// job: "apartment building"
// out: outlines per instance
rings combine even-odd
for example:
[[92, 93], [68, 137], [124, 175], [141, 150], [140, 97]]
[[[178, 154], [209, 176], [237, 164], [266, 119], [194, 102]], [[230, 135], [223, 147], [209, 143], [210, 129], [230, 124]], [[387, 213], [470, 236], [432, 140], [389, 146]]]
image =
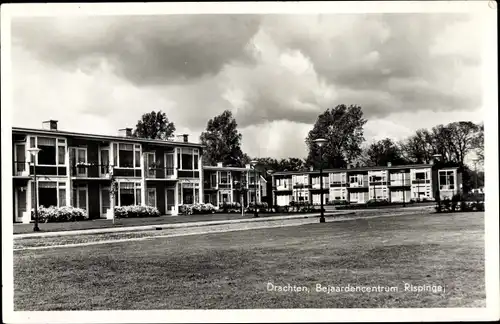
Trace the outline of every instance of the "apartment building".
[[204, 190], [204, 202], [219, 207], [223, 204], [242, 203], [244, 207], [256, 202], [259, 203], [267, 196], [267, 180], [262, 176], [260, 172], [256, 172], [248, 163], [244, 168], [238, 167], [223, 166], [220, 161], [216, 166], [203, 166]]
[[[344, 201], [354, 204], [365, 203], [370, 200], [387, 200], [391, 202], [400, 202], [414, 200], [435, 200], [435, 194], [439, 191], [440, 198], [451, 197], [460, 191], [462, 183], [461, 175], [456, 167], [438, 168], [433, 164], [428, 164], [393, 166], [389, 164], [389, 166], [367, 167], [340, 169], [329, 169], [323, 171], [323, 199], [325, 204], [331, 201]], [[319, 170], [311, 170], [302, 172], [276, 172], [272, 178], [274, 204], [278, 206], [287, 206], [293, 201], [320, 204], [321, 200], [321, 182]]]
[[[35, 129], [14, 127], [12, 131], [13, 143], [13, 160], [14, 222], [31, 222], [31, 210], [35, 205], [35, 195], [39, 206], [72, 206], [84, 209], [88, 212], [90, 218], [101, 218], [112, 217], [110, 206], [113, 198], [116, 206], [133, 205], [148, 205], [157, 207], [162, 214], [177, 215], [180, 205], [203, 202], [202, 144], [188, 142], [188, 135], [181, 135], [179, 140], [168, 141], [143, 139], [132, 137], [132, 129], [121, 129], [117, 136], [111, 136], [77, 133], [57, 130], [57, 121], [52, 120], [43, 123], [41, 129]], [[116, 181], [116, 195], [111, 189], [112, 179]], [[38, 154], [29, 153], [32, 148], [40, 149]], [[34, 176], [36, 170], [37, 185], [35, 189]]]

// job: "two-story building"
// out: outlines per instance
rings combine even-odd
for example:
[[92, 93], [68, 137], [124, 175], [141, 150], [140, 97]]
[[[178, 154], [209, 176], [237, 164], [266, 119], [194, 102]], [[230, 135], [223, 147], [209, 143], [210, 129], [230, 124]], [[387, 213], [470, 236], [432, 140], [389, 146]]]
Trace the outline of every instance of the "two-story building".
[[[324, 204], [334, 201], [344, 201], [353, 204], [365, 203], [371, 200], [386, 200], [392, 202], [435, 200], [435, 195], [438, 191], [441, 199], [450, 198], [460, 191], [462, 183], [461, 175], [456, 167], [446, 167], [438, 168], [433, 164], [425, 164], [394, 166], [390, 165], [385, 166], [348, 168], [344, 169], [328, 169], [323, 171], [323, 194]], [[272, 180], [274, 205], [281, 206], [288, 206], [292, 201], [301, 202], [308, 202], [319, 205], [321, 201], [321, 191], [320, 172], [316, 170], [299, 172], [277, 172], [273, 174]]]
[[[203, 202], [202, 144], [189, 143], [187, 134], [179, 141], [149, 140], [132, 136], [132, 129], [122, 129], [117, 136], [78, 133], [57, 130], [57, 121], [52, 120], [43, 123], [42, 129], [21, 128], [17, 127], [12, 128], [14, 161], [13, 166], [14, 222], [31, 222], [31, 209], [35, 207], [35, 198], [39, 206], [72, 206], [81, 208], [87, 211], [90, 218], [111, 217], [111, 198], [116, 206], [133, 205], [147, 205], [157, 207], [162, 214], [177, 214], [179, 205]], [[116, 182], [116, 194], [111, 190], [112, 180]], [[34, 148], [40, 149], [39, 154], [33, 154], [29, 151]], [[36, 189], [34, 179], [35, 170], [37, 176]]]
[[204, 190], [204, 203], [210, 203], [218, 208], [224, 204], [240, 203], [247, 207], [251, 203], [260, 203], [266, 196], [266, 180], [259, 172], [255, 171], [248, 163], [244, 168], [240, 167], [225, 166], [220, 162], [215, 166], [203, 166]]

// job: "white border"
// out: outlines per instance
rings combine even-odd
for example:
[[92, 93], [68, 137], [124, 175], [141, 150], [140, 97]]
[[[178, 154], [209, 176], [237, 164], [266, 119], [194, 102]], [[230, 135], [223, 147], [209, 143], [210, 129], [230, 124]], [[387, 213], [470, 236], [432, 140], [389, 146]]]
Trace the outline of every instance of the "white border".
[[11, 82], [10, 23], [12, 17], [68, 15], [145, 15], [156, 14], [253, 13], [268, 14], [273, 13], [292, 14], [333, 13], [476, 12], [483, 16], [484, 30], [483, 48], [484, 68], [483, 75], [484, 107], [489, 107], [484, 120], [487, 135], [485, 139], [486, 153], [485, 171], [488, 175], [485, 180], [487, 214], [485, 227], [486, 257], [486, 283], [487, 307], [479, 309], [390, 309], [283, 310], [171, 311], [103, 311], [81, 312], [13, 312], [12, 217], [2, 217], [3, 311], [6, 323], [19, 322], [29, 323], [48, 322], [60, 323], [151, 322], [198, 322], [202, 320], [208, 322], [273, 322], [372, 321], [395, 321], [494, 320], [499, 318], [499, 277], [498, 264], [499, 260], [498, 231], [498, 141], [495, 133], [498, 129], [498, 99], [497, 95], [498, 83], [495, 73], [497, 69], [497, 9], [489, 7], [494, 2], [482, 1], [437, 1], [427, 2], [407, 1], [401, 2], [301, 2], [285, 3], [281, 2], [265, 3], [188, 3], [66, 4], [2, 4], [1, 16], [2, 70], [1, 123], [2, 159], [7, 162], [2, 169], [2, 215], [13, 215], [11, 170], [8, 161], [12, 161], [11, 106]]

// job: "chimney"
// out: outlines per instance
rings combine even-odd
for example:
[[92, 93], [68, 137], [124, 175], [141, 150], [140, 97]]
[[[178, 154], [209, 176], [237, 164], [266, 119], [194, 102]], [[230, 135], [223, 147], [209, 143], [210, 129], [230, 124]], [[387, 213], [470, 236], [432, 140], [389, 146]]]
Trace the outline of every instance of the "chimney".
[[392, 163], [391, 162], [387, 162], [387, 166], [390, 167], [392, 166]]
[[313, 166], [309, 166], [311, 167], [309, 168], [311, 172], [314, 171], [314, 167]]
[[351, 164], [347, 164], [347, 169], [351, 169]]
[[57, 130], [57, 125], [58, 121], [56, 120], [47, 120], [42, 122], [42, 129], [49, 130]]
[[188, 141], [189, 135], [187, 134], [183, 134], [182, 136], [183, 138], [183, 140], [186, 144]]
[[124, 129], [119, 129], [118, 131], [118, 135], [124, 137], [132, 137], [132, 128], [122, 128]]
[[245, 164], [245, 168], [248, 169], [252, 168], [251, 167], [251, 165], [249, 164]]
[[217, 162], [217, 167], [223, 167], [223, 162]]

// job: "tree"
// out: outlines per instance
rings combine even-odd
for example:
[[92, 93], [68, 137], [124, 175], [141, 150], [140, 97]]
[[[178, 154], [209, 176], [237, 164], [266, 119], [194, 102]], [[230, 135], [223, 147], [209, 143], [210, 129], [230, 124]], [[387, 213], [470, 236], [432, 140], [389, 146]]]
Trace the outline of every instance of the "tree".
[[285, 159], [281, 159], [278, 164], [278, 170], [281, 171], [302, 171], [306, 169], [306, 165], [304, 160], [297, 158], [290, 157], [290, 158]]
[[207, 124], [206, 131], [201, 134], [200, 139], [201, 143], [206, 146], [203, 153], [204, 162], [208, 165], [215, 165], [219, 162], [229, 166], [244, 166], [246, 157], [241, 150], [241, 145], [242, 135], [238, 132], [236, 120], [233, 117], [231, 111], [227, 110], [222, 113], [209, 120]]
[[474, 123], [469, 121], [452, 122], [446, 126], [448, 138], [448, 148], [453, 160], [462, 165], [464, 164], [465, 157], [476, 147], [477, 137], [480, 127]]
[[431, 160], [434, 153], [433, 145], [434, 141], [431, 134], [428, 130], [424, 129], [420, 129], [416, 131], [416, 134], [403, 141], [398, 144], [399, 148], [400, 156], [409, 162], [420, 164], [421, 163], [429, 163]]
[[480, 164], [484, 164], [484, 124], [480, 124], [479, 126], [478, 124], [478, 132], [473, 144], [478, 161]]
[[[323, 114], [319, 115], [317, 120], [312, 129], [305, 140], [309, 150], [306, 164], [315, 168], [319, 167], [320, 161], [323, 161], [323, 167], [328, 168], [341, 168], [345, 167], [355, 159], [361, 152], [360, 144], [364, 141], [363, 131], [363, 127], [366, 121], [363, 117], [363, 113], [361, 107], [353, 105], [347, 106], [342, 104], [330, 109], [326, 110]], [[319, 157], [319, 146], [313, 142], [318, 138], [325, 138], [327, 142], [322, 149], [323, 157]]]
[[366, 154], [368, 158], [368, 164], [371, 166], [383, 166], [388, 164], [389, 162], [395, 165], [402, 165], [408, 162], [401, 156], [399, 147], [389, 138], [386, 138], [381, 140], [374, 142], [368, 147]]
[[172, 136], [176, 129], [174, 123], [169, 121], [165, 113], [161, 111], [157, 112], [153, 111], [152, 112], [143, 114], [140, 120], [137, 121], [136, 127], [133, 133], [133, 136], [142, 138], [151, 139], [158, 139], [167, 140]]

